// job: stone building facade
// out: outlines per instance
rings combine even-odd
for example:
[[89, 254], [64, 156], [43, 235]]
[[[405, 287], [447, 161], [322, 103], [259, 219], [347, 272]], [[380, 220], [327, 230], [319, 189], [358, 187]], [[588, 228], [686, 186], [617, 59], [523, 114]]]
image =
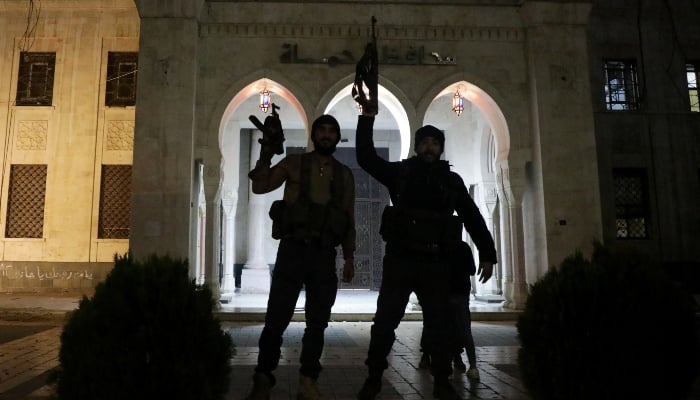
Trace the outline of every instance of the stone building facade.
[[[636, 247], [663, 261], [692, 265], [700, 256], [692, 244], [697, 238], [698, 158], [698, 113], [691, 110], [686, 62], [697, 60], [697, 28], [675, 2], [669, 18], [653, 18], [664, 4], [638, 9], [623, 2], [498, 0], [426, 1], [334, 1], [132, 0], [30, 1], [0, 1], [0, 132], [4, 133], [0, 225], [1, 291], [22, 290], [89, 289], [108, 272], [113, 255], [131, 250], [137, 258], [156, 253], [189, 258], [192, 276], [212, 284], [224, 298], [235, 291], [264, 291], [277, 245], [269, 236], [268, 205], [282, 194], [252, 195], [245, 175], [257, 158], [257, 133], [248, 116], [265, 117], [258, 105], [260, 91], [267, 90], [278, 107], [285, 128], [287, 152], [303, 151], [309, 146], [308, 129], [316, 116], [327, 112], [339, 118], [343, 137], [337, 156], [352, 166], [357, 109], [349, 96], [354, 67], [371, 35], [374, 16], [380, 59], [380, 112], [376, 125], [376, 143], [390, 160], [411, 156], [414, 130], [429, 122], [446, 132], [446, 157], [465, 180], [497, 240], [499, 260], [496, 279], [475, 288], [476, 295], [504, 297], [507, 307], [523, 307], [528, 285], [575, 250], [589, 252], [594, 239]], [[350, 287], [375, 289], [380, 282], [382, 247], [375, 228], [387, 194], [356, 167], [358, 228], [357, 277]], [[32, 104], [34, 93], [21, 78], [29, 65], [41, 72], [48, 58], [54, 65], [49, 104]], [[644, 61], [646, 97], [636, 106], [629, 104], [628, 86], [613, 85], [635, 59]], [[452, 100], [457, 91], [465, 100], [461, 116], [452, 111]], [[669, 42], [679, 50], [659, 59], [651, 55], [670, 51]], [[649, 26], [638, 27], [637, 12], [649, 19]], [[622, 187], [633, 196], [626, 204], [618, 194]], [[126, 187], [131, 199], [127, 207], [121, 200]], [[31, 236], [15, 227], [34, 226]], [[21, 187], [40, 187], [38, 192], [24, 193]], [[36, 210], [27, 218], [18, 209]]]

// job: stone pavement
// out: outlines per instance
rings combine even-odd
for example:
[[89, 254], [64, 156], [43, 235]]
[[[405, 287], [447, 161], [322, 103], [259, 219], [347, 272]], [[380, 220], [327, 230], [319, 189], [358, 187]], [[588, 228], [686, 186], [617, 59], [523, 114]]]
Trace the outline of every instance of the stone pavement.
[[[47, 381], [52, 371], [57, 367], [61, 328], [66, 314], [78, 307], [80, 297], [63, 294], [24, 294], [0, 293], [0, 400], [19, 399], [50, 400], [53, 392]], [[369, 342], [369, 331], [376, 302], [376, 292], [360, 291], [340, 291], [334, 308], [333, 319], [326, 332], [326, 344], [322, 361], [325, 368], [319, 382], [329, 399], [354, 399], [366, 375], [364, 360]], [[476, 318], [485, 321], [473, 323], [482, 380], [477, 384], [470, 384], [463, 373], [455, 375], [455, 382], [469, 399], [496, 399], [519, 400], [527, 398], [517, 376], [517, 334], [514, 322], [518, 312], [506, 310], [498, 303], [472, 301], [471, 306]], [[243, 293], [235, 295], [220, 307], [217, 313], [223, 328], [231, 334], [236, 348], [236, 354], [231, 361], [233, 369], [230, 390], [226, 399], [242, 399], [249, 388], [250, 380], [257, 357], [257, 343], [262, 327], [267, 295]], [[381, 399], [410, 399], [431, 398], [432, 383], [428, 371], [417, 369], [421, 328], [421, 314], [414, 302], [407, 306], [405, 319], [397, 331], [397, 339], [390, 357], [391, 366], [385, 375]], [[280, 366], [276, 373], [278, 382], [273, 391], [273, 399], [292, 399], [296, 397], [298, 362], [303, 325], [303, 311], [304, 297], [302, 292], [294, 319], [285, 334]], [[16, 333], [8, 337], [1, 332], [10, 330]]]
[[[58, 365], [61, 329], [66, 313], [78, 307], [79, 298], [68, 296], [37, 296], [0, 293], [0, 400], [52, 400], [53, 390], [47, 383], [49, 377]], [[466, 399], [530, 400], [520, 380], [517, 364], [518, 341], [516, 328], [517, 312], [503, 309], [500, 304], [473, 301], [470, 305], [475, 317], [473, 327], [481, 380], [475, 383], [469, 382], [464, 374], [455, 374], [452, 381]], [[326, 332], [326, 344], [322, 360], [324, 368], [319, 381], [322, 391], [331, 399], [354, 399], [366, 375], [364, 360], [368, 346], [372, 312], [376, 298], [370, 293], [342, 293], [334, 307], [333, 319]], [[264, 297], [242, 295], [221, 306], [217, 312], [223, 328], [231, 334], [235, 345], [236, 355], [231, 359], [232, 371], [230, 389], [225, 399], [241, 400], [248, 391], [257, 355], [257, 341], [261, 332], [264, 312]], [[420, 357], [419, 346], [421, 328], [420, 311], [409, 305], [405, 319], [397, 329], [397, 339], [389, 358], [390, 367], [384, 376], [383, 389], [379, 399], [432, 399], [432, 381], [428, 371], [416, 368]], [[298, 379], [298, 361], [303, 327], [303, 303], [300, 299], [299, 309], [285, 334], [280, 366], [276, 372], [278, 383], [273, 389], [272, 400], [296, 398]], [[700, 399], [700, 376], [688, 400]]]
[[[474, 322], [473, 331], [477, 345], [477, 355], [481, 377], [480, 382], [469, 382], [464, 373], [453, 374], [453, 383], [466, 399], [496, 399], [519, 400], [529, 399], [520, 381], [516, 363], [518, 346], [517, 333], [514, 322]], [[333, 322], [326, 331], [326, 342], [321, 362], [324, 368], [319, 379], [320, 390], [330, 399], [354, 399], [366, 376], [367, 372], [364, 362], [368, 346], [371, 322]], [[420, 357], [419, 345], [422, 323], [418, 321], [403, 321], [396, 332], [397, 339], [389, 357], [390, 366], [384, 376], [380, 399], [432, 399], [432, 379], [428, 371], [417, 368]], [[240, 324], [235, 326], [227, 325], [236, 346], [236, 354], [233, 360], [233, 378], [228, 399], [241, 400], [250, 388], [251, 378], [257, 357], [257, 342], [262, 326], [257, 324]], [[285, 333], [280, 366], [275, 373], [277, 384], [272, 391], [272, 400], [295, 399], [298, 385], [298, 374], [301, 339], [304, 327], [301, 322], [293, 322]]]
[[[27, 322], [26, 327], [35, 326], [39, 331], [0, 345], [0, 400], [16, 399], [47, 400], [52, 398], [52, 389], [47, 380], [53, 369], [57, 367], [61, 327], [36, 324], [40, 322]], [[516, 329], [513, 322], [482, 322], [473, 324], [482, 381], [475, 383], [469, 382], [464, 374], [454, 374], [454, 383], [467, 399], [491, 399], [524, 400], [529, 399], [519, 380], [516, 362], [518, 345]], [[324, 367], [319, 383], [324, 393], [331, 399], [354, 399], [366, 375], [366, 370], [363, 363], [369, 343], [370, 322], [332, 322], [326, 332], [326, 344], [322, 360]], [[422, 322], [404, 320], [397, 331], [397, 339], [389, 359], [390, 367], [385, 375], [380, 399], [432, 399], [432, 382], [428, 371], [416, 368], [420, 357], [419, 345]], [[223, 322], [221, 327], [230, 333], [235, 344], [236, 353], [231, 362], [233, 368], [230, 389], [226, 399], [241, 400], [249, 390], [250, 380], [257, 357], [257, 341], [263, 325], [255, 322]], [[273, 390], [272, 399], [295, 399], [297, 390], [300, 346], [304, 327], [303, 322], [292, 322], [285, 333], [280, 366], [276, 372], [278, 382]]]

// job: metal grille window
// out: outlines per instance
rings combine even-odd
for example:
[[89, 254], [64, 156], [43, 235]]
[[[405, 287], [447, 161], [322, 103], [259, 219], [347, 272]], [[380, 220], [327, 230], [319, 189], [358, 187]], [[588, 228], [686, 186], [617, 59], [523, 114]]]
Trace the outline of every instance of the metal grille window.
[[698, 70], [700, 66], [700, 63], [687, 63], [686, 66], [686, 71], [688, 86], [688, 90], [690, 102], [690, 112], [700, 112], [700, 103], [698, 85]]
[[131, 165], [102, 165], [100, 200], [98, 238], [103, 239], [129, 239], [129, 231], [131, 184], [132, 169]]
[[136, 90], [138, 63], [138, 52], [108, 52], [108, 58], [106, 88], [105, 106], [134, 106], [136, 101]]
[[52, 106], [53, 88], [56, 56], [55, 53], [45, 53], [21, 52], [20, 55], [16, 102], [16, 106]]
[[5, 234], [7, 238], [43, 238], [44, 209], [45, 203], [47, 165], [31, 165], [17, 164], [11, 166], [7, 210], [7, 221]]
[[635, 65], [633, 61], [627, 60], [608, 60], [604, 62], [605, 82], [605, 95], [606, 109], [613, 111], [622, 111], [637, 110], [639, 107], [639, 94], [638, 79]]
[[636, 239], [648, 237], [648, 223], [649, 221], [646, 171], [643, 169], [615, 169], [613, 173], [615, 200], [616, 226], [617, 231], [616, 236], [621, 239]]

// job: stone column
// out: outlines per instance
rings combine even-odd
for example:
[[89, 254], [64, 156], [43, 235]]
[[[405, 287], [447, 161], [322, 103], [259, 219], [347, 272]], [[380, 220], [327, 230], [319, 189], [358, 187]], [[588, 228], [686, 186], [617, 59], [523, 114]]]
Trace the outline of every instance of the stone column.
[[[495, 234], [498, 229], [494, 224], [494, 214], [498, 201], [496, 186], [495, 182], [481, 182], [478, 186], [477, 198], [478, 204], [488, 228], [495, 240], [499, 236]], [[501, 269], [503, 264], [499, 261], [494, 267], [494, 274], [490, 281], [484, 284], [478, 283], [478, 279], [475, 279], [476, 283], [476, 295], [482, 300], [496, 300], [501, 299], [500, 293], [501, 291], [500, 279], [502, 275]], [[477, 261], [477, 268], [478, 266], [478, 258]]]
[[222, 233], [223, 241], [223, 277], [221, 289], [223, 295], [229, 295], [235, 291], [234, 273], [235, 253], [235, 215], [236, 211], [237, 197], [232, 190], [226, 192], [222, 200], [223, 216], [222, 214], [223, 226]]
[[[537, 268], [528, 268], [528, 272], [542, 274], [552, 265], [559, 265], [563, 259], [576, 251], [590, 249], [592, 239], [602, 238], [602, 227], [597, 154], [591, 84], [587, 46], [587, 24], [592, 3], [580, 1], [527, 1], [520, 7], [526, 40], [524, 46], [527, 63], [531, 140], [533, 151], [530, 179], [534, 188], [532, 204], [528, 204], [527, 212], [536, 211], [531, 217], [538, 218], [533, 227], [537, 242], [526, 249], [540, 254], [528, 255], [528, 260], [538, 260]], [[533, 283], [538, 277], [534, 275], [527, 278]]]
[[[253, 194], [251, 189], [252, 183], [249, 182], [248, 236], [248, 257], [243, 269], [241, 289], [242, 292], [263, 293], [269, 292], [270, 278], [269, 267], [265, 259], [264, 246], [265, 213], [266, 215], [265, 204], [266, 204], [264, 195]], [[260, 145], [257, 140], [263, 137], [261, 131], [254, 131], [251, 140], [251, 145], [250, 170], [254, 168], [260, 153]]]
[[194, 264], [196, 283], [201, 285], [207, 282], [207, 274], [205, 268], [205, 262], [206, 258], [205, 251], [207, 244], [206, 236], [207, 216], [207, 203], [204, 191], [204, 165], [199, 159], [196, 163], [197, 166], [195, 191], [197, 191], [195, 198], [195, 204], [197, 204], [197, 222], [194, 226], [194, 248], [192, 252], [195, 256], [194, 258], [189, 260], [190, 264]]
[[[501, 220], [504, 228], [501, 232], [503, 245], [503, 252], [507, 254], [507, 260], [510, 264], [506, 266], [503, 282], [503, 290], [506, 300], [503, 307], [514, 309], [523, 309], [528, 295], [525, 267], [525, 253], [522, 203], [525, 186], [524, 181], [524, 170], [516, 169], [517, 173], [514, 182], [511, 177], [511, 170], [506, 162], [502, 162], [497, 165], [497, 176], [499, 184], [499, 193], [505, 201], [501, 209], [503, 213]], [[506, 259], [506, 254], [502, 258]]]
[[[501, 281], [502, 293], [506, 301], [503, 305], [507, 307], [512, 303], [513, 295], [512, 291], [513, 285], [513, 265], [511, 241], [511, 223], [508, 203], [509, 199], [504, 190], [502, 185], [498, 184], [500, 224], [500, 242], [496, 245], [500, 245], [499, 260], [501, 274]], [[502, 180], [502, 173], [499, 169], [497, 173], [497, 178], [499, 182]]]
[[195, 124], [199, 28], [197, 19], [203, 0], [183, 0], [153, 1], [137, 0], [136, 4], [140, 15], [138, 99], [135, 116], [131, 211], [130, 249], [135, 259], [142, 259], [153, 253], [185, 259], [194, 260], [190, 244], [193, 240], [191, 226], [196, 224], [197, 212], [193, 188], [194, 168], [193, 145], [196, 128]]

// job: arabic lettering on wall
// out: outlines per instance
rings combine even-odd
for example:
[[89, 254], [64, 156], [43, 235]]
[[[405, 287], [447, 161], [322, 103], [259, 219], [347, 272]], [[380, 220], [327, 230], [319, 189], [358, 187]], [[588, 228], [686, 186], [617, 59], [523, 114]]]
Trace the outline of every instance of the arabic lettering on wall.
[[64, 280], [79, 279], [84, 279], [93, 280], [94, 278], [93, 273], [87, 270], [77, 271], [63, 270], [65, 271], [56, 271], [55, 267], [47, 268], [43, 268], [39, 266], [29, 266], [15, 267], [10, 264], [0, 264], [0, 278], [15, 279], [48, 280], [60, 279]]
[[[456, 57], [452, 56], [443, 56], [437, 51], [426, 53], [424, 46], [418, 46], [408, 45], [406, 46], [382, 46], [378, 49], [379, 63], [389, 65], [457, 65]], [[283, 52], [280, 56], [280, 63], [301, 64], [326, 64], [330, 66], [335, 66], [341, 64], [354, 64], [358, 61], [350, 50], [343, 50], [336, 54], [329, 55], [324, 57], [300, 57], [299, 52], [298, 45], [291, 43], [283, 43]]]

